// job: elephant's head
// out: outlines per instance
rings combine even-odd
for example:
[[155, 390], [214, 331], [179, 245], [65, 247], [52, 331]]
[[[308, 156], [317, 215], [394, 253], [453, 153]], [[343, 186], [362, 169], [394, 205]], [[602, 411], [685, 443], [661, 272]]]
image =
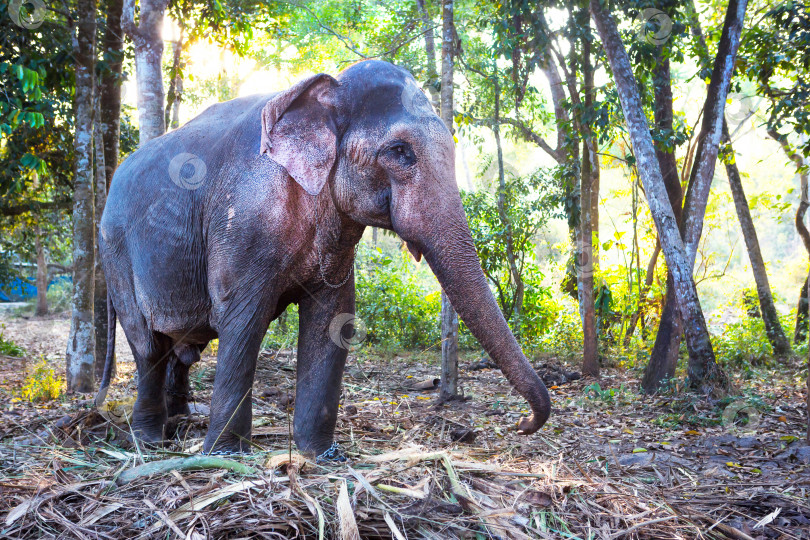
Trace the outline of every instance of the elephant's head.
[[481, 268], [468, 226], [455, 178], [455, 157], [453, 137], [407, 71], [382, 61], [364, 61], [347, 68], [335, 78], [322, 74], [310, 77], [269, 101], [262, 114], [263, 125], [261, 151], [286, 168], [289, 174], [311, 195], [318, 195], [326, 185], [338, 210], [360, 224], [393, 230], [404, 239], [417, 260], [424, 255], [459, 315], [516, 389], [528, 401], [533, 413], [531, 417], [521, 419], [518, 429], [525, 434], [536, 432], [550, 415], [550, 400], [547, 390], [523, 354], [490, 290]]

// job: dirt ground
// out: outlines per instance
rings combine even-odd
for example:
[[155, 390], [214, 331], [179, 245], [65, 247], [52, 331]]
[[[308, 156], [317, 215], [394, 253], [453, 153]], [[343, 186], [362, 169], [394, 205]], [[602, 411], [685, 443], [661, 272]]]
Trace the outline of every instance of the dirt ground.
[[[214, 463], [194, 461], [204, 435], [216, 359], [207, 355], [191, 374], [197, 414], [171, 421], [175, 438], [161, 450], [145, 450], [126, 439], [127, 422], [134, 392], [132, 358], [119, 328], [118, 371], [104, 411], [93, 410], [91, 395], [71, 395], [34, 405], [19, 398], [26, 376], [42, 357], [62, 375], [69, 320], [63, 316], [24, 319], [0, 311], [3, 335], [28, 351], [22, 358], [0, 357], [0, 537], [160, 538], [377, 538], [810, 538], [810, 447], [804, 444], [804, 391], [800, 361], [777, 371], [760, 370], [754, 378], [736, 381], [742, 395], [715, 402], [682, 391], [654, 397], [637, 395], [637, 372], [619, 367], [605, 369], [600, 381], [580, 379], [576, 367], [547, 357], [533, 362], [551, 390], [554, 408], [551, 420], [537, 435], [519, 436], [513, 427], [527, 406], [499, 373], [473, 355], [462, 360], [461, 381], [466, 400], [439, 406], [431, 384], [439, 371], [435, 352], [376, 355], [363, 348], [349, 353], [337, 437], [350, 461], [329, 466], [304, 462], [291, 443], [291, 408], [294, 401], [295, 352], [288, 349], [261, 352], [253, 394], [255, 452]], [[178, 465], [148, 476], [137, 466], [179, 458]]]

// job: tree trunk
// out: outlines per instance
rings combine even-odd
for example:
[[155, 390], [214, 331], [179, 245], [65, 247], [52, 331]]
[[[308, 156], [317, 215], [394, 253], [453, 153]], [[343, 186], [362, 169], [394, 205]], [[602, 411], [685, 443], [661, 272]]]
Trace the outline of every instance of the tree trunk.
[[[449, 299], [443, 289], [441, 297], [442, 345], [442, 361], [440, 399], [445, 400], [458, 395], [458, 317]], [[442, 46], [441, 50], [442, 60], [441, 87], [441, 116], [448, 129], [453, 133], [453, 80], [455, 45], [454, 10], [453, 0], [443, 0], [442, 7]]]
[[165, 118], [165, 125], [171, 129], [176, 129], [179, 125], [179, 110], [182, 99], [183, 85], [183, 80], [182, 73], [185, 66], [182, 61], [182, 54], [184, 41], [184, 28], [181, 24], [179, 38], [172, 42], [172, 74], [166, 99]]
[[[587, 376], [599, 377], [600, 368], [599, 364], [594, 293], [595, 253], [593, 242], [594, 216], [593, 191], [595, 182], [598, 190], [599, 166], [596, 148], [597, 142], [589, 126], [581, 122], [583, 141], [582, 162], [580, 176], [580, 243], [577, 255], [579, 257], [577, 277], [578, 285], [578, 297], [583, 327], [583, 374]], [[591, 42], [586, 38], [582, 38], [582, 56], [581, 60], [584, 85], [584, 110], [588, 112], [593, 106], [593, 67], [591, 61]], [[589, 24], [586, 11], [585, 23]]]
[[[100, 130], [102, 137], [103, 155], [99, 156], [96, 148], [97, 164], [100, 163], [105, 173], [103, 185], [105, 193], [99, 191], [100, 179], [96, 178], [96, 222], [100, 221], [106, 198], [106, 193], [109, 189], [118, 163], [122, 89], [122, 73], [124, 53], [124, 36], [121, 26], [121, 20], [123, 8], [123, 0], [107, 0], [106, 8], [107, 15], [101, 54], [106, 61], [107, 69], [101, 72], [98, 88], [100, 93], [99, 99], [100, 111], [97, 117], [96, 130]], [[99, 364], [103, 365], [106, 358], [107, 332], [108, 324], [106, 294], [106, 281], [101, 271], [97, 269], [95, 278], [105, 280], [95, 286], [94, 311], [94, 322], [96, 330], [96, 343], [95, 376], [100, 378]], [[115, 373], [114, 357], [111, 373]], [[96, 264], [101, 264], [97, 259]]]
[[423, 22], [422, 27], [424, 33], [426, 57], [427, 61], [427, 86], [434, 108], [440, 111], [440, 99], [439, 90], [440, 83], [436, 67], [435, 41], [434, 36], [433, 22], [423, 0], [417, 0], [417, 6]]
[[[497, 204], [499, 217], [506, 232], [506, 254], [511, 278], [515, 286], [515, 293], [512, 303], [512, 312], [511, 317], [514, 336], [519, 339], [521, 328], [521, 319], [525, 287], [517, 265], [512, 228], [506, 205], [506, 193], [507, 187], [506, 183], [500, 129], [500, 85], [498, 79], [497, 65], [494, 69], [493, 79], [495, 84], [494, 99], [494, 120], [492, 128], [495, 139], [499, 182]], [[504, 309], [508, 308], [504, 304]]]
[[108, 0], [106, 5], [107, 15], [106, 24], [103, 41], [103, 56], [106, 61], [108, 69], [102, 72], [99, 84], [100, 98], [100, 128], [103, 135], [104, 149], [104, 162], [106, 174], [106, 186], [108, 191], [112, 182], [112, 178], [118, 163], [122, 82], [122, 70], [124, 53], [123, 34], [121, 27], [121, 19], [123, 7], [123, 0]]
[[76, 66], [74, 107], [75, 113], [75, 130], [74, 143], [75, 165], [73, 221], [73, 290], [71, 328], [66, 351], [66, 375], [68, 391], [77, 392], [92, 392], [94, 388], [93, 372], [95, 345], [93, 317], [94, 287], [94, 242], [93, 151], [93, 109], [96, 18], [96, 0], [78, 0], [77, 7], [78, 18], [76, 31], [73, 40], [73, 54]]
[[797, 308], [797, 313], [794, 334], [794, 343], [798, 345], [804, 343], [808, 337], [808, 323], [810, 320], [810, 296], [808, 293], [808, 286], [810, 286], [810, 273], [801, 287]]
[[768, 339], [772, 345], [774, 356], [785, 357], [791, 353], [790, 345], [779, 320], [769, 284], [766, 267], [761, 252], [758, 238], [743, 189], [741, 179], [726, 122], [723, 122], [723, 141], [729, 154], [724, 162], [737, 214], [748, 253], [757, 290], [762, 317]]
[[[683, 327], [677, 307], [677, 302], [673, 286], [672, 275], [668, 268], [665, 301], [649, 362], [642, 377], [641, 388], [645, 393], [653, 393], [660, 388], [665, 381], [674, 377], [680, 352]], [[669, 131], [673, 130], [673, 99], [671, 85], [670, 60], [663, 54], [663, 50], [660, 46], [657, 51], [658, 59], [654, 72], [654, 116], [658, 130]], [[671, 207], [679, 228], [682, 226], [682, 215], [683, 193], [678, 172], [676, 157], [673, 149], [666, 148], [659, 144], [654, 151], [660, 168]]]
[[47, 261], [44, 247], [42, 241], [42, 235], [40, 227], [36, 226], [34, 231], [35, 237], [35, 245], [37, 265], [36, 281], [37, 293], [35, 316], [43, 316], [48, 314], [47, 287], [48, 289], [48, 274]]
[[[691, 172], [681, 225], [681, 231], [690, 271], [694, 266], [716, 162], [721, 137], [725, 102], [734, 66], [747, 4], [747, 0], [730, 0], [706, 98], [703, 118], [694, 165]], [[676, 344], [679, 339], [672, 335], [678, 330], [679, 320], [665, 320], [664, 317], [678, 317], [678, 310], [665, 308], [650, 364], [650, 373], [674, 373], [674, 366], [671, 362], [677, 362]], [[687, 340], [689, 351], [688, 380], [693, 387], [711, 387], [714, 383], [710, 379], [717, 378], [717, 382], [725, 381], [714, 362], [714, 357], [710, 343], [708, 350], [703, 343], [700, 350], [693, 348], [694, 343]], [[645, 376], [642, 385], [645, 390], [656, 388], [661, 381], [649, 379]], [[660, 329], [672, 330], [673, 334], [661, 334]], [[659, 362], [668, 362], [667, 366], [651, 366]], [[668, 302], [673, 302], [672, 294], [668, 294]]]
[[137, 89], [137, 105], [139, 117], [139, 145], [143, 146], [146, 142], [165, 133], [164, 94], [161, 63], [164, 47], [161, 33], [164, 13], [169, 0], [140, 0], [139, 23], [135, 24], [135, 0], [124, 0], [122, 19], [122, 29], [134, 42]]
[[[94, 369], [96, 381], [100, 381], [103, 375], [107, 351], [108, 323], [107, 294], [107, 287], [100, 256], [99, 257], [98, 237], [99, 223], [101, 219], [106, 201], [107, 192], [106, 179], [106, 170], [104, 158], [104, 146], [103, 135], [99, 125], [94, 131], [95, 161], [95, 189], [94, 194], [95, 218], [94, 237], [95, 241], [94, 276], [94, 316], [95, 338], [95, 358]], [[96, 110], [96, 118], [100, 118], [100, 105]]]
[[[639, 320], [643, 320], [645, 308], [645, 299], [654, 280], [657, 263], [661, 250], [660, 242], [657, 242], [647, 267], [645, 277], [645, 283], [640, 293], [639, 297], [638, 308], [631, 318], [624, 339], [623, 344], [625, 348], [629, 347], [633, 335], [638, 324]], [[642, 338], [644, 338], [644, 331], [642, 330]], [[645, 328], [642, 322], [642, 329]]]
[[[810, 205], [810, 178], [808, 174], [804, 159], [799, 153], [794, 150], [788, 142], [786, 136], [780, 135], [776, 130], [769, 130], [768, 134], [779, 143], [787, 156], [795, 163], [800, 179], [800, 202], [795, 217], [795, 227], [810, 258], [810, 232], [804, 222], [805, 215]], [[807, 339], [808, 331], [808, 296], [807, 289], [810, 279], [809, 275], [800, 292], [794, 336], [794, 344], [802, 343]]]
[[701, 389], [710, 393], [714, 382], [725, 383], [720, 378], [722, 374], [716, 366], [707, 326], [701, 308], [689, 260], [666, 189], [661, 171], [657, 161], [651, 135], [629, 59], [614, 21], [610, 15], [600, 4], [600, 0], [591, 0], [590, 7], [614, 77], [633, 146], [639, 175], [643, 183], [651, 212], [657, 228], [666, 260], [673, 274], [673, 282], [685, 328], [687, 340], [701, 361], [700, 365], [705, 368], [703, 373], [697, 372], [690, 373], [692, 384], [704, 383]]
[[[724, 118], [724, 109], [738, 48], [748, 0], [729, 0], [721, 37], [705, 101], [703, 121], [699, 137], [695, 165], [692, 169], [684, 206], [683, 237], [690, 268], [694, 268], [699, 243], [722, 134], [722, 126]], [[687, 342], [689, 353], [688, 378], [693, 388], [703, 385], [705, 379], [711, 379], [715, 370], [713, 352], [710, 357], [695, 349]]]

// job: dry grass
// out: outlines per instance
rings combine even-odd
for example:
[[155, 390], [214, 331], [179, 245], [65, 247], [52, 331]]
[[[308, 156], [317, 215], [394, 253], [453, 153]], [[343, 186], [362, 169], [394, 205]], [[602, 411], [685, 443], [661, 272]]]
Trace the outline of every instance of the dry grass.
[[[103, 416], [88, 407], [87, 397], [36, 405], [16, 402], [12, 399], [26, 362], [0, 358], [0, 434], [0, 538], [397, 538], [609, 538], [810, 538], [810, 453], [802, 447], [803, 413], [801, 379], [788, 372], [786, 381], [767, 379], [774, 396], [761, 403], [762, 419], [754, 434], [741, 433], [719, 423], [720, 406], [689, 396], [638, 397], [632, 371], [606, 370], [598, 392], [591, 381], [570, 381], [552, 388], [555, 411], [549, 424], [534, 437], [519, 437], [512, 427], [525, 406], [495, 370], [462, 371], [462, 384], [470, 400], [437, 408], [434, 392], [414, 390], [413, 383], [436, 376], [435, 358], [349, 359], [337, 436], [350, 461], [332, 466], [316, 465], [296, 455], [290, 440], [290, 402], [294, 399], [295, 357], [289, 350], [261, 358], [254, 390], [254, 454], [206, 463], [197, 453], [208, 424], [205, 415], [174, 419], [177, 436], [161, 451], [147, 451], [128, 442], [125, 410], [132, 394], [131, 365], [123, 362], [112, 392], [124, 413]], [[192, 376], [200, 403], [209, 403], [214, 360], [207, 358]], [[138, 476], [136, 467], [160, 461], [174, 466], [150, 476]]]

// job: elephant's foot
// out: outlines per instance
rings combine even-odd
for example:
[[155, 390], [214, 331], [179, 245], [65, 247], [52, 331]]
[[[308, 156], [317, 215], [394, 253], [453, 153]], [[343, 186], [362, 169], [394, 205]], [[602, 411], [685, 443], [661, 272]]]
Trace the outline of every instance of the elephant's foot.
[[148, 405], [142, 401], [138, 400], [135, 404], [133, 412], [132, 431], [136, 439], [140, 442], [151, 445], [162, 445], [164, 438], [164, 432], [167, 421], [167, 413], [165, 407], [156, 407], [153, 405]]
[[347, 459], [340, 447], [338, 443], [334, 441], [333, 435], [327, 436], [323, 434], [305, 433], [295, 437], [296, 446], [301, 453], [309, 458], [314, 460], [319, 463], [339, 462], [343, 462]]
[[324, 451], [315, 457], [316, 463], [337, 463], [346, 462], [347, 458], [336, 441]]
[[191, 413], [188, 401], [190, 396], [186, 393], [167, 390], [166, 397], [168, 418], [179, 415], [186, 416]]
[[138, 415], [135, 415], [132, 425], [132, 432], [139, 443], [150, 446], [158, 447], [163, 445], [164, 437], [164, 429], [166, 422], [166, 418], [164, 414], [159, 417], [152, 417], [138, 418]]
[[203, 452], [207, 454], [238, 454], [251, 453], [252, 448], [249, 442], [250, 436], [249, 432], [244, 436], [240, 437], [232, 433], [226, 433], [209, 429], [203, 445]]

